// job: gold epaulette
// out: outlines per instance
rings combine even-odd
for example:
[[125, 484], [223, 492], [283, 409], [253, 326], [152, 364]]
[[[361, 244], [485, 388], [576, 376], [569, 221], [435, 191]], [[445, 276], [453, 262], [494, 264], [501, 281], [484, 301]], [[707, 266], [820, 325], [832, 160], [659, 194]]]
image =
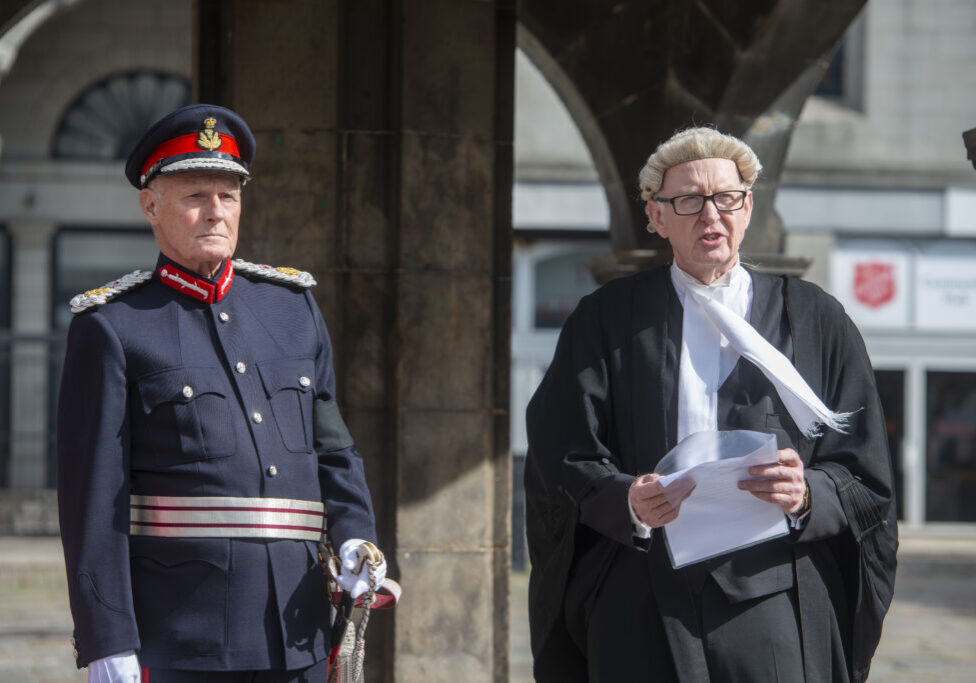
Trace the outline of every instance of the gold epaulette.
[[233, 259], [232, 264], [235, 271], [247, 275], [252, 275], [269, 281], [295, 285], [304, 288], [309, 288], [317, 284], [310, 273], [289, 267], [276, 267], [264, 264], [257, 264], [238, 259]]
[[124, 293], [140, 286], [152, 279], [152, 270], [137, 269], [98, 288], [86, 291], [73, 297], [70, 301], [70, 306], [72, 313], [80, 313], [92, 307], [102, 305]]

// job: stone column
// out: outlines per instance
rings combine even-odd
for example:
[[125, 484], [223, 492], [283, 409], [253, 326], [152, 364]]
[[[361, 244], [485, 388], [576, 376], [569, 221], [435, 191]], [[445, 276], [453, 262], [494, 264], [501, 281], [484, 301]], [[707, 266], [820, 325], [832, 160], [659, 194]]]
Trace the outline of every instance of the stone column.
[[10, 489], [40, 489], [48, 486], [48, 397], [49, 345], [45, 335], [50, 331], [51, 239], [57, 226], [51, 222], [25, 220], [8, 223], [8, 230], [11, 235], [12, 257], [12, 310], [11, 331], [20, 339], [9, 347], [11, 412], [10, 417], [11, 432], [8, 471]]
[[365, 461], [378, 518], [381, 543], [406, 594], [394, 614], [376, 613], [370, 623], [367, 672], [372, 681], [507, 681], [510, 460], [508, 442], [514, 2], [477, 0], [313, 1], [200, 0], [197, 65], [200, 100], [228, 105], [246, 117], [258, 140], [255, 180], [245, 190], [240, 257], [311, 270], [320, 283], [314, 291], [333, 336], [340, 404]]

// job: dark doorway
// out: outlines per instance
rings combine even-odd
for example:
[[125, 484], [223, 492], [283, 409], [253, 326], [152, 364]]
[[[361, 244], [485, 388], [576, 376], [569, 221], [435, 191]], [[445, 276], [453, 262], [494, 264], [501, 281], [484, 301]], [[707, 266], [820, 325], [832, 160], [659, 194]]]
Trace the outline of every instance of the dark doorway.
[[976, 521], [976, 372], [959, 372], [933, 371], [927, 373], [926, 410], [927, 440], [926, 456], [927, 470], [926, 499], [926, 521], [971, 522]]

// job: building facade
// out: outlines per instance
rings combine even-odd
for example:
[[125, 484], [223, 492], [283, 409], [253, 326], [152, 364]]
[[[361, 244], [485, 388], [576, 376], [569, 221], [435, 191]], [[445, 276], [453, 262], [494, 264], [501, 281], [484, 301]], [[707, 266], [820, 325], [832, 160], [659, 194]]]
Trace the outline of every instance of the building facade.
[[[192, 0], [129, 3], [89, 0], [57, 9], [16, 45], [16, 57], [0, 81], [0, 279], [4, 284], [0, 301], [0, 486], [16, 502], [19, 494], [46, 492], [55, 487], [54, 420], [64, 336], [71, 315], [66, 303], [75, 293], [98, 286], [136, 268], [154, 266], [156, 253], [153, 237], [139, 209], [135, 191], [123, 181], [124, 158], [146, 127], [166, 112], [191, 100]], [[42, 513], [25, 511], [23, 504], [0, 505], [0, 527], [22, 534], [56, 531], [56, 517], [48, 504]]]
[[[863, 332], [882, 390], [898, 481], [900, 516], [909, 523], [976, 522], [976, 275], [976, 172], [967, 160], [960, 133], [976, 126], [976, 74], [964, 67], [975, 57], [976, 6], [966, 0], [871, 0], [838, 49], [818, 96], [810, 99], [795, 131], [776, 206], [786, 228], [785, 252], [814, 259], [806, 275], [840, 299]], [[19, 44], [15, 61], [0, 81], [0, 314], [0, 489], [7, 491], [48, 490], [54, 485], [53, 418], [64, 331], [70, 317], [66, 302], [74, 294], [155, 262], [155, 246], [131, 190], [122, 179], [123, 160], [136, 136], [163, 113], [191, 100], [194, 17], [193, 0], [147, 0], [137, 3], [85, 0], [58, 11]], [[516, 458], [525, 452], [524, 408], [551, 357], [560, 326], [581, 296], [595, 287], [586, 262], [610, 250], [607, 205], [584, 142], [555, 94], [525, 55], [518, 54], [517, 67], [512, 328], [512, 448]]]

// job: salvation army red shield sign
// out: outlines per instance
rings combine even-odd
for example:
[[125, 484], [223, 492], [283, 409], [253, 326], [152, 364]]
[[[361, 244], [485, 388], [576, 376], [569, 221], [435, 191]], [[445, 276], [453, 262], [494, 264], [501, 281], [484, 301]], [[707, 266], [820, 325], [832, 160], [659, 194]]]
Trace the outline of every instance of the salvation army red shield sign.
[[890, 302], [894, 298], [895, 290], [894, 264], [882, 262], [864, 262], [855, 264], [854, 283], [853, 287], [856, 299], [861, 303], [872, 308], [879, 308]]

